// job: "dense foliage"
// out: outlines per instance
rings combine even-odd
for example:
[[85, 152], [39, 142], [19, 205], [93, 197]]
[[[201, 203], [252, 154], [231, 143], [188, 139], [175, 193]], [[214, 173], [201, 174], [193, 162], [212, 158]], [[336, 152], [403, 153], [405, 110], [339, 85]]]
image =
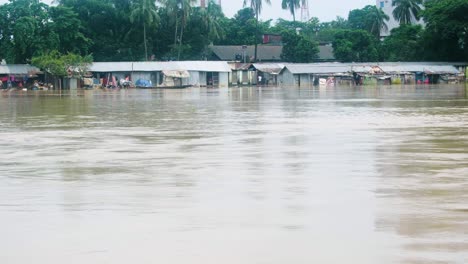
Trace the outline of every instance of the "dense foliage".
[[318, 49], [318, 45], [314, 42], [308, 39], [301, 35], [297, 35], [295, 31], [287, 31], [283, 33], [284, 45], [283, 49], [282, 60], [289, 62], [301, 62], [305, 63], [313, 61], [318, 57], [317, 55], [319, 51]]
[[[227, 18], [214, 0], [209, 0], [206, 8], [197, 7], [192, 0], [55, 0], [56, 6], [49, 6], [38, 0], [9, 0], [7, 4], [0, 5], [0, 59], [4, 59], [9, 63], [31, 63], [32, 58], [56, 53], [61, 54], [91, 55], [97, 61], [164, 60], [206, 59], [210, 57], [209, 45], [256, 45], [262, 42], [262, 33], [283, 35], [284, 50], [283, 60], [295, 62], [309, 62], [317, 60], [318, 43], [333, 43], [335, 58], [341, 61], [367, 61], [371, 60], [390, 61], [427, 60], [450, 61], [468, 61], [468, 21], [466, 17], [468, 10], [468, 0], [424, 0], [424, 8], [417, 8], [421, 0], [397, 0], [393, 2], [398, 9], [393, 15], [400, 21], [401, 26], [391, 31], [389, 36], [382, 40], [379, 35], [386, 30], [389, 18], [376, 6], [368, 6], [350, 11], [348, 18], [337, 17], [334, 21], [320, 22], [316, 17], [306, 22], [282, 20], [258, 20], [261, 9], [271, 8], [268, 0], [247, 0], [244, 7], [233, 18]], [[292, 13], [304, 1], [284, 0], [281, 5]], [[424, 27], [412, 25], [419, 17], [426, 23]]]

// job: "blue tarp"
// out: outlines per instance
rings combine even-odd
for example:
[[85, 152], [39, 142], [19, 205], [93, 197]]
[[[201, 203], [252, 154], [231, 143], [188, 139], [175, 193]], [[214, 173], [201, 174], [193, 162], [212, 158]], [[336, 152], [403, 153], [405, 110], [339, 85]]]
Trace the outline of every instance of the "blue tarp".
[[136, 86], [139, 87], [152, 87], [152, 82], [150, 80], [138, 79], [135, 83]]

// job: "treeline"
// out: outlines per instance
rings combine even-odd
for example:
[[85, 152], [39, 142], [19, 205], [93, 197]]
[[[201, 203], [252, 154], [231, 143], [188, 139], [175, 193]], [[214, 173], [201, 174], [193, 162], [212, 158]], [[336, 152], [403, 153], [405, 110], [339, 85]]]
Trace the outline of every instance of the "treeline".
[[[245, 8], [238, 11], [234, 18], [227, 18], [213, 0], [209, 0], [206, 8], [195, 7], [195, 0], [58, 0], [56, 6], [49, 6], [37, 0], [12, 0], [0, 7], [0, 59], [4, 59], [9, 63], [30, 63], [32, 58], [52, 53], [57, 54], [73, 53], [83, 56], [92, 55], [95, 61], [121, 61], [210, 59], [209, 45], [251, 45], [261, 43], [261, 34], [282, 34], [284, 43], [283, 60], [294, 62], [309, 62], [317, 59], [318, 43], [332, 43], [336, 59], [344, 62], [381, 61], [468, 61], [468, 0], [413, 0], [394, 0], [395, 10], [393, 15], [400, 23], [400, 27], [392, 30], [389, 36], [381, 41], [380, 35], [387, 27], [389, 17], [374, 5], [350, 11], [348, 18], [339, 18], [330, 22], [320, 22], [316, 17], [306, 22], [279, 20], [262, 21], [258, 19], [262, 9], [271, 8], [268, 0], [244, 0]], [[283, 0], [282, 7], [294, 14], [302, 0]], [[423, 19], [425, 27], [413, 23], [419, 19]]]

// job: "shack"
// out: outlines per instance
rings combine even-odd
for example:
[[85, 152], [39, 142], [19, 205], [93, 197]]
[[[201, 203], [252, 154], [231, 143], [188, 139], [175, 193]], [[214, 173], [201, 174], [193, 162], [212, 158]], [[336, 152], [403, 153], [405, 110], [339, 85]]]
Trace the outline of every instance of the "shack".
[[8, 83], [10, 83], [12, 88], [17, 87], [21, 88], [22, 87], [28, 87], [32, 86], [33, 82], [39, 78], [42, 73], [39, 68], [26, 64], [4, 64], [6, 65], [0, 64], [0, 79], [3, 84], [1, 88], [5, 88], [4, 89], [8, 88]]
[[259, 81], [258, 76], [262, 76], [260, 83], [258, 84], [265, 85], [278, 85], [278, 77], [281, 71], [284, 69], [285, 65], [280, 63], [256, 63], [252, 65], [255, 70], [257, 71], [257, 81]]
[[[151, 87], [168, 87], [168, 84], [172, 84], [175, 86], [201, 86], [228, 87], [228, 82], [229, 74], [231, 70], [226, 62], [218, 61], [169, 61], [165, 62], [95, 62], [90, 67], [90, 71], [97, 80], [105, 87], [110, 81], [113, 85], [121, 79], [128, 79], [135, 83], [139, 81], [142, 83], [150, 84]], [[171, 77], [174, 80], [170, 81]]]
[[333, 79], [333, 83], [340, 83], [345, 80], [349, 80], [352, 79], [351, 68], [349, 64], [337, 63], [319, 63], [299, 64], [287, 63], [279, 74], [278, 79], [280, 84], [290, 86], [303, 86], [320, 85], [320, 79], [324, 80]]
[[231, 70], [231, 73], [229, 77], [229, 84], [232, 85], [251, 85], [255, 83], [256, 77], [256, 72], [254, 72], [252, 67], [252, 63], [229, 62], [228, 62], [228, 64]]
[[412, 84], [416, 83], [421, 84], [434, 84], [447, 82], [452, 79], [456, 79], [456, 78], [460, 73], [458, 69], [452, 65], [439, 63], [429, 63], [431, 62], [424, 63], [411, 62], [407, 63], [379, 63], [379, 67], [387, 74], [391, 76], [392, 80], [392, 84]]

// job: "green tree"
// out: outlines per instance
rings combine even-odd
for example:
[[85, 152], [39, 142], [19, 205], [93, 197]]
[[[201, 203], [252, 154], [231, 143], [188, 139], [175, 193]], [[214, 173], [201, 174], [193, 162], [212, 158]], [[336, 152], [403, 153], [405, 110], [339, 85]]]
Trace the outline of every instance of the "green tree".
[[285, 31], [282, 36], [284, 41], [283, 51], [281, 57], [284, 61], [290, 62], [303, 63], [311, 62], [317, 59], [319, 50], [317, 43], [307, 39], [303, 36], [298, 34], [294, 31]]
[[423, 29], [421, 25], [401, 25], [401, 26], [392, 30], [390, 36], [386, 37], [382, 43], [382, 47], [381, 54], [385, 61], [418, 61], [422, 59], [423, 45], [422, 41], [423, 39]]
[[407, 24], [411, 24], [413, 20], [414, 19], [418, 21], [420, 17], [421, 7], [423, 0], [393, 0], [392, 5], [394, 7], [395, 7], [392, 14], [396, 20], [400, 22], [400, 25]]
[[92, 42], [89, 38], [84, 35], [84, 29], [80, 20], [79, 19], [77, 14], [70, 8], [62, 6], [55, 7], [50, 7], [50, 17], [52, 21], [51, 28], [58, 40], [58, 51], [62, 53], [66, 53], [70, 52], [80, 54], [88, 54]]
[[208, 40], [213, 41], [218, 40], [224, 38], [225, 32], [221, 24], [221, 20], [225, 17], [220, 6], [216, 4], [214, 0], [209, 0], [207, 8], [203, 10], [201, 14], [203, 19], [203, 24], [206, 29], [208, 33]]
[[468, 61], [468, 21], [467, 17], [468, 11], [468, 1], [464, 0], [439, 0], [437, 1], [429, 1], [425, 2], [425, 9], [423, 12], [423, 17], [426, 24], [426, 28], [424, 36], [424, 41], [425, 59], [431, 60], [454, 61]]
[[295, 10], [299, 8], [300, 8], [301, 5], [300, 0], [282, 0], [282, 9], [287, 10], [288, 8], [290, 12], [293, 16], [293, 21], [296, 21], [295, 16]]
[[52, 51], [32, 58], [32, 64], [40, 68], [46, 72], [50, 74], [59, 81], [59, 90], [61, 87], [61, 82], [65, 76], [80, 78], [84, 76], [93, 60], [90, 55], [84, 56], [84, 57], [76, 54], [70, 53], [64, 55], [56, 50]]
[[348, 23], [351, 29], [359, 29], [368, 31], [369, 33], [377, 38], [379, 38], [382, 31], [388, 31], [388, 27], [386, 23], [389, 19], [389, 18], [382, 10], [378, 8], [374, 5], [368, 5], [361, 9], [357, 9], [350, 11], [348, 18]]
[[[245, 8], [245, 5], [246, 7], [249, 2], [250, 4], [250, 8], [252, 8], [255, 14], [256, 21], [255, 34], [255, 46], [254, 57], [254, 61], [257, 61], [257, 54], [259, 35], [258, 25], [259, 23], [259, 16], [262, 10], [263, 2], [263, 0], [244, 0], [243, 4]], [[271, 4], [270, 0], [266, 0], [264, 1], [268, 4]]]
[[154, 23], [159, 19], [156, 6], [155, 4], [155, 0], [138, 0], [134, 5], [133, 9], [130, 15], [130, 22], [135, 23], [141, 23], [143, 26], [143, 35], [145, 51], [145, 59], [148, 60], [147, 36], [146, 30], [147, 26], [151, 26]]
[[57, 47], [58, 43], [57, 35], [51, 30], [51, 21], [49, 13], [49, 8], [46, 4], [42, 3], [38, 0], [13, 0], [8, 3], [0, 6], [0, 56], [11, 63], [25, 63], [29, 61], [33, 55], [39, 54], [46, 51]]
[[243, 8], [236, 13], [232, 19], [221, 21], [222, 25], [226, 32], [226, 38], [218, 44], [225, 45], [243, 45], [252, 44], [252, 45], [256, 43], [256, 36], [251, 32], [255, 32], [256, 28], [255, 21], [255, 14], [252, 8]]
[[173, 49], [177, 49], [177, 58], [179, 61], [182, 50], [182, 46], [184, 33], [184, 30], [190, 17], [192, 9], [192, 5], [197, 1], [195, 0], [163, 0], [163, 2], [169, 15], [169, 16], [173, 18], [175, 24], [174, 37], [174, 44]]
[[343, 62], [362, 62], [377, 61], [379, 57], [378, 54], [378, 43], [376, 39], [366, 31], [362, 30], [339, 30], [335, 35], [333, 43], [334, 54], [335, 58]]
[[[97, 61], [113, 61], [140, 60], [144, 51], [144, 43], [140, 40], [143, 33], [143, 28], [130, 22], [130, 18], [132, 3], [128, 0], [60, 0], [59, 6], [69, 7], [76, 13], [84, 28], [83, 32], [86, 37], [92, 40], [91, 46], [89, 51]], [[151, 32], [147, 32], [149, 36]]]

